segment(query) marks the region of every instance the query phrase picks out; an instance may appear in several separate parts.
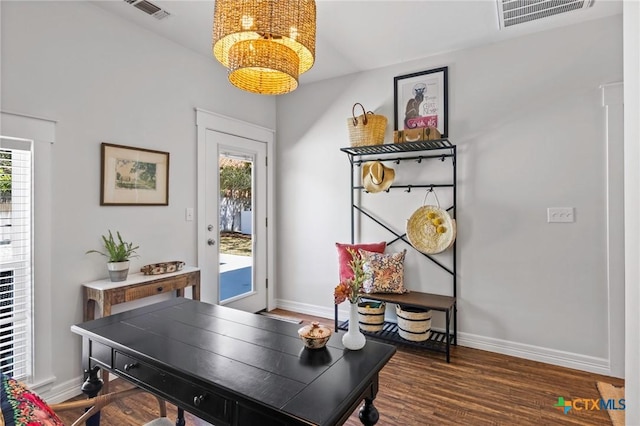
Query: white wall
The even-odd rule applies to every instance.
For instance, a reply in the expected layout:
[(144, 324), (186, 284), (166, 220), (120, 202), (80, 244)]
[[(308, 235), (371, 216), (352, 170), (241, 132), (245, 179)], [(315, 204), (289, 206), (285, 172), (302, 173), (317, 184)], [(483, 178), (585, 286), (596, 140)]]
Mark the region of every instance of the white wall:
[[(133, 260), (131, 268), (136, 270), (143, 265), (160, 261), (183, 260), (190, 264), (196, 264), (196, 221), (185, 223), (185, 207), (196, 208), (196, 145), (195, 106), (271, 128), (275, 127), (275, 98), (255, 96), (235, 89), (227, 82), (225, 70), (211, 58), (200, 56), (169, 41), (132, 25), (87, 2), (2, 2), (2, 82), (1, 110), (50, 118), (57, 121), (53, 171), (53, 255), (52, 300), (54, 344), (52, 352), (56, 381), (50, 395), (76, 385), (75, 381), (80, 375), (80, 339), (69, 331), (71, 324), (82, 322), (81, 283), (107, 277), (104, 257), (84, 254), (86, 250), (100, 247), (100, 235), (111, 229), (140, 245), (140, 258)], [(170, 184), (169, 207), (99, 207), (100, 142), (142, 147), (170, 152)]]
[(640, 185), (640, 123), (638, 119), (640, 115), (640, 4), (636, 2), (624, 2), (624, 75), (625, 79), (624, 96), (625, 120), (624, 124), (625, 140), (624, 146), (625, 150), (625, 236), (626, 275), (625, 298), (626, 305), (625, 330), (625, 396), (627, 409), (625, 413), (626, 424), (631, 425), (640, 424), (640, 380), (640, 336), (638, 332), (640, 328), (640, 313), (638, 309), (640, 302), (640, 265), (638, 261), (640, 254), (640, 199), (639, 195)]
[[(349, 145), (346, 120), (355, 101), (390, 118), (387, 141), (393, 129), (393, 76), (445, 66), (449, 66), (449, 138), (459, 147), (458, 186), (459, 331), (461, 343), (606, 373), (609, 357), (607, 344), (606, 187), (604, 120), (599, 85), (622, 80), (622, 17), (618, 16), (481, 47), (453, 52), (417, 61), (311, 84), (278, 100), (278, 177), (278, 299), (281, 306), (332, 316), (332, 289), (337, 283), (337, 258), (333, 243), (349, 241), (349, 162), (339, 148)], [(422, 194), (397, 192), (362, 196), (365, 203), (401, 232), (405, 221), (421, 202)], [(413, 290), (440, 293), (451, 292), (448, 278), (410, 249), (406, 264), (407, 286)], [(546, 224), (546, 208), (560, 206), (575, 207), (575, 224)], [(389, 233), (363, 225), (361, 241), (391, 240)], [(397, 166), (397, 183), (409, 183), (421, 169)], [(392, 252), (407, 247), (402, 243), (391, 247)]]

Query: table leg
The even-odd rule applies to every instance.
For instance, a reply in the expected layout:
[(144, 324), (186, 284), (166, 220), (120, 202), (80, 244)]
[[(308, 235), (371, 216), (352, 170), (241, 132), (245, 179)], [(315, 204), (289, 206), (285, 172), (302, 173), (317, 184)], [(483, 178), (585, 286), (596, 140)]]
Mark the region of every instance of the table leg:
[[(92, 368), (84, 371), (86, 372), (84, 373), (89, 375), (81, 387), (82, 392), (89, 398), (96, 397), (102, 388), (103, 382), (98, 376), (98, 372), (100, 369), (97, 365)], [(100, 410), (95, 415), (91, 416), (86, 422), (86, 426), (100, 426), (101, 414)]]
[(92, 299), (85, 299), (83, 318), (83, 321), (89, 321), (94, 319), (95, 315), (95, 309), (96, 301)]
[(111, 308), (112, 308), (110, 300), (109, 301), (108, 299), (103, 301), (102, 312), (102, 316), (103, 318), (111, 315)]
[(379, 418), (379, 413), (373, 404), (373, 398), (365, 398), (364, 403), (359, 412), (359, 418), (362, 424), (366, 426), (373, 426), (378, 422)]
[[(109, 297), (105, 297), (103, 301), (102, 308), (102, 318), (106, 317), (111, 315), (111, 310), (112, 306)], [(106, 369), (102, 371), (103, 389), (103, 395), (109, 393), (109, 373)]]
[(177, 413), (176, 426), (185, 426), (184, 411), (182, 408), (178, 407), (177, 409)]
[(450, 354), (451, 344), (450, 323), (450, 315), (452, 311), (451, 310), (447, 310), (445, 314), (446, 326), (445, 330), (446, 332), (446, 362), (450, 364)]
[(200, 286), (199, 281), (198, 283), (193, 285), (192, 288), (192, 299), (195, 300), (200, 300), (201, 295), (200, 294)]

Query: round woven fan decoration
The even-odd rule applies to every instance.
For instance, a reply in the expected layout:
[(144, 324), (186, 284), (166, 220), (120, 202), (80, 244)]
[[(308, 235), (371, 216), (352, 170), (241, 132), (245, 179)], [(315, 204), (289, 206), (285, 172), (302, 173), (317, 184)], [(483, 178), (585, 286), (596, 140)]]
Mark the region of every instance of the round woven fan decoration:
[(411, 216), (407, 222), (406, 229), (407, 237), (414, 248), (423, 253), (428, 254), (435, 254), (440, 253), (452, 246), (456, 235), (456, 225), (455, 220), (451, 218), (447, 211), (437, 206), (431, 205), (424, 205), (416, 210)]

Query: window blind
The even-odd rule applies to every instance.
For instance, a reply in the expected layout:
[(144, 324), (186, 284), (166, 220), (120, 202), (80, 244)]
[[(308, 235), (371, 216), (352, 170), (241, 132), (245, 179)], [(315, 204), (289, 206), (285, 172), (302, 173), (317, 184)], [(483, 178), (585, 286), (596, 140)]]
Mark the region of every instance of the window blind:
[(32, 164), (31, 142), (17, 141), (2, 139), (0, 146), (0, 371), (17, 379), (27, 379), (31, 373), (33, 340), (32, 309)]

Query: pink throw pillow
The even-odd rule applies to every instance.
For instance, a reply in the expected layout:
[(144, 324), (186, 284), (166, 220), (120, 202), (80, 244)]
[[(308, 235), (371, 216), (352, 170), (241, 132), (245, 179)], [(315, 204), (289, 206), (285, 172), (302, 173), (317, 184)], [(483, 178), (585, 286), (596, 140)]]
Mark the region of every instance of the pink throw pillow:
[(352, 259), (351, 254), (346, 250), (349, 248), (353, 249), (357, 253), (359, 253), (359, 248), (370, 252), (383, 253), (386, 247), (386, 241), (376, 243), (352, 244), (336, 243), (336, 247), (338, 252), (339, 268), (339, 274), (340, 282), (342, 282), (353, 277), (354, 275), (349, 263)]

